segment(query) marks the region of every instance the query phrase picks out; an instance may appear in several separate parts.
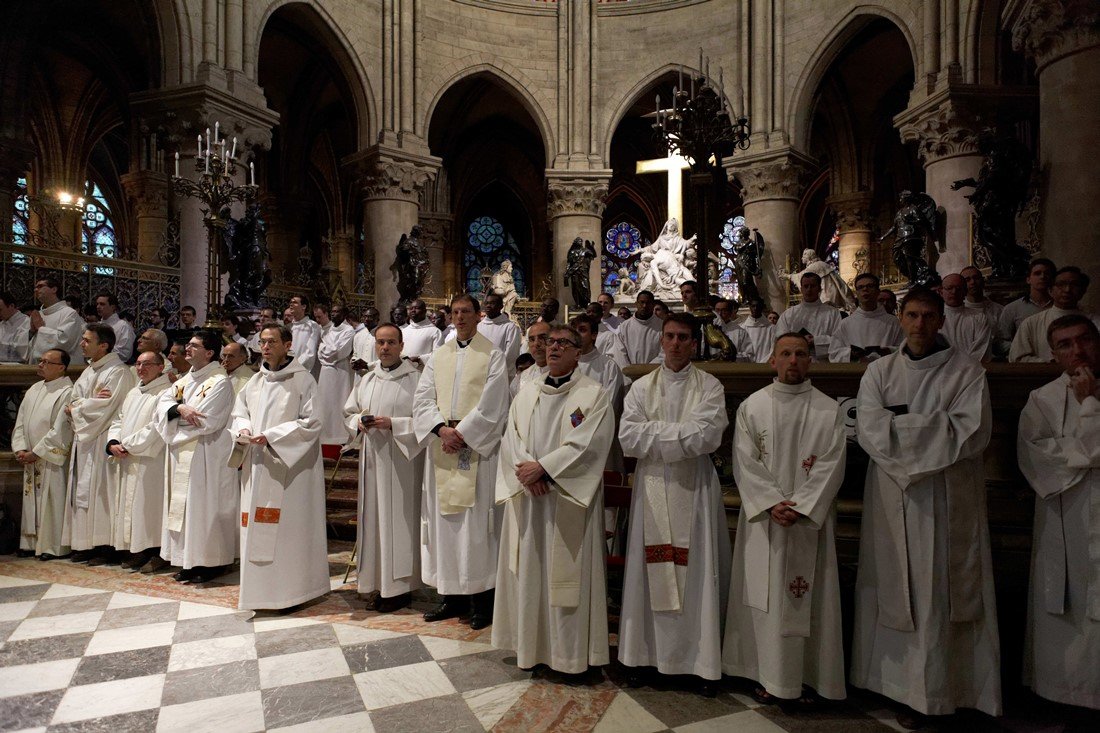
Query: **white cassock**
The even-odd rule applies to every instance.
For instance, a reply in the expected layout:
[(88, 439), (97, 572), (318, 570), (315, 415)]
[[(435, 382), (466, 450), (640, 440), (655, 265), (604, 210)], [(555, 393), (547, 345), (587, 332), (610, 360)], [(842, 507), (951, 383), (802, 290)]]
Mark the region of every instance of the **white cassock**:
[(502, 313), (494, 319), (482, 318), (477, 327), (479, 333), (485, 336), (504, 355), (510, 378), (516, 374), (516, 359), (520, 353), (520, 348), (523, 335), (518, 325), (513, 322), (506, 313)]
[(63, 535), (69, 457), (72, 441), (72, 427), (62, 409), (70, 402), (73, 383), (69, 377), (65, 376), (47, 382), (41, 380), (30, 387), (21, 401), (11, 439), (13, 453), (25, 449), (40, 457), (34, 464), (24, 465), (20, 549), (60, 556), (68, 553), (69, 539)]
[[(346, 428), (360, 448), (359, 469), (359, 501), (357, 579), (359, 594), (380, 591), (383, 598), (391, 598), (421, 588), (420, 555), (421, 507), (424, 466), (423, 446), (417, 442), (413, 427), (413, 402), (420, 373), (410, 362), (403, 360), (394, 368), (387, 370), (378, 361), (359, 381), (347, 400), (342, 414), (346, 416)], [(391, 429), (359, 432), (360, 419), (364, 414), (390, 417)]]
[(618, 339), (617, 330), (614, 331), (601, 327), (597, 334), (595, 342), (595, 348), (602, 354), (613, 359), (613, 352)]
[(320, 374), (317, 380), (317, 408), (316, 415), (322, 424), (321, 439), (322, 444), (343, 445), (348, 437), (344, 421), (343, 408), (352, 389), (354, 378), (351, 362), (355, 332), (352, 326), (345, 322), (337, 326), (333, 325), (323, 334), (318, 351), (318, 360), (320, 364)]
[(135, 333), (131, 324), (119, 316), (118, 313), (114, 313), (102, 321), (103, 325), (110, 326), (115, 333), (116, 337), (116, 341), (113, 352), (118, 354), (120, 359), (124, 362), (129, 362), (133, 352), (135, 341)]
[(611, 358), (622, 368), (635, 364), (645, 364), (650, 363), (661, 354), (660, 344), (663, 321), (655, 315), (643, 320), (636, 317), (627, 320), (619, 328), (612, 346)]
[(1100, 402), (1092, 395), (1079, 404), (1070, 387), (1069, 377), (1064, 375), (1032, 393), (1020, 419), (1017, 448), (1020, 468), (1036, 493), (1034, 541), (1024, 665), (1024, 680), (1039, 696), (1061, 703), (1100, 709)]
[(1026, 295), (1012, 301), (1005, 306), (998, 319), (997, 329), (995, 335), (996, 340), (1000, 342), (1005, 355), (1007, 355), (1019, 327), (1025, 319), (1047, 308), (1051, 307), (1052, 303), (1048, 302), (1045, 306), (1038, 305)]
[(29, 363), (35, 364), (45, 352), (51, 349), (60, 349), (69, 353), (72, 365), (85, 364), (85, 359), (80, 346), (80, 342), (86, 325), (82, 317), (63, 300), (39, 310), (45, 324), (38, 330), (31, 341)]
[(613, 332), (617, 332), (618, 329), (625, 320), (614, 314), (610, 314), (601, 318), (600, 325), (600, 330), (607, 330)]
[[(898, 317), (888, 314), (880, 304), (871, 312), (858, 307), (849, 317), (842, 320), (835, 331), (831, 340), (829, 351), (829, 361), (833, 363), (848, 363), (852, 361), (851, 353), (853, 348), (864, 350), (870, 347), (881, 347), (895, 352), (905, 339)], [(873, 352), (869, 355), (872, 360), (880, 358), (879, 354)]]
[(780, 315), (775, 327), (776, 337), (788, 332), (800, 332), (804, 329), (814, 337), (814, 356), (816, 361), (828, 361), (832, 335), (843, 320), (839, 309), (819, 300), (811, 303), (803, 302), (789, 308)]
[[(73, 387), (70, 420), (74, 436), (68, 482), (65, 536), (70, 538), (72, 550), (87, 550), (99, 546), (111, 545), (115, 493), (109, 483), (107, 446), (109, 429), (135, 382), (132, 372), (113, 351), (85, 368)], [(101, 398), (95, 395), (103, 388), (110, 389), (110, 396)]]
[(1049, 325), (1058, 318), (1068, 315), (1085, 315), (1081, 310), (1067, 310), (1051, 306), (1025, 319), (1018, 328), (1012, 342), (1009, 354), (1009, 362), (1035, 362), (1048, 363), (1053, 360), (1053, 355), (1047, 340), (1047, 330)]
[(625, 378), (620, 367), (608, 357), (602, 354), (597, 349), (585, 354), (581, 354), (578, 359), (577, 372), (586, 376), (602, 385), (609, 402), (615, 422), (615, 429), (605, 468), (608, 470), (622, 472), (624, 468), (621, 448), (618, 441), (618, 416), (621, 415), (624, 395)]
[(352, 361), (360, 360), (368, 364), (372, 364), (377, 360), (376, 347), (376, 339), (369, 329), (364, 328), (353, 335), (352, 346)]
[(403, 337), (402, 357), (420, 357), (423, 361), (430, 357), (435, 350), (443, 344), (443, 333), (427, 318), (418, 323), (410, 322), (400, 327)]
[(30, 317), (19, 311), (15, 311), (10, 318), (0, 321), (0, 362), (7, 363), (27, 363), (30, 348)]
[[(501, 515), (494, 502), (497, 454), (510, 399), (504, 356), (482, 335), (476, 332), (466, 347), (460, 348), (457, 339), (441, 346), (425, 366), (414, 397), (414, 428), (417, 439), (427, 450), (421, 520), (422, 581), (445, 595), (469, 595), (492, 589), (495, 585)], [(438, 437), (431, 432), (440, 423), (449, 424), (463, 435), (467, 448), (456, 454), (444, 454)]]
[(240, 590), (238, 609), (285, 609), (326, 594), (330, 589), (327, 549), (325, 492), (320, 439), (321, 421), (316, 413), (317, 384), (310, 373), (293, 358), (286, 366), (273, 371), (264, 363), (236, 399), (228, 435), (222, 434), (222, 441), (231, 441), (243, 430), (267, 437), (266, 445), (238, 445), (233, 454), (242, 460), (240, 510)]
[[(543, 382), (525, 385), (511, 407), (501, 448), (495, 499), (505, 507), (491, 638), (494, 647), (516, 651), (518, 667), (529, 668), (541, 663), (563, 673), (579, 673), (609, 663), (602, 493), (602, 471), (614, 433), (614, 415), (602, 385), (575, 371), (569, 381), (555, 388)], [(549, 477), (550, 492), (542, 496), (529, 495), (515, 477), (515, 464), (537, 459)]]
[(663, 365), (635, 382), (625, 399), (618, 439), (626, 456), (638, 458), (630, 512), (619, 641), (619, 661), (628, 666), (655, 666), (663, 674), (689, 674), (716, 681), (721, 675), (722, 621), (726, 606), (730, 569), (729, 538), (718, 477), (709, 454), (717, 448), (728, 423), (723, 389), (718, 380), (690, 365), (675, 373)]
[(315, 321), (307, 317), (291, 324), (292, 342), (290, 352), (294, 359), (313, 375), (315, 379), (320, 375), (320, 364), (317, 358), (318, 351), (322, 334), (322, 327)]
[(514, 398), (522, 387), (529, 382), (543, 380), (549, 369), (547, 365), (540, 366), (537, 364), (533, 364), (526, 369), (512, 376), (509, 383), (509, 391), (511, 398)]
[(940, 333), (949, 345), (968, 354), (979, 361), (988, 360), (992, 355), (992, 334), (984, 315), (976, 310), (960, 306), (955, 307), (945, 304), (944, 323)]
[(982, 302), (973, 302), (968, 299), (964, 300), (964, 306), (969, 309), (982, 314), (985, 318), (993, 338), (997, 338), (999, 320), (1004, 310), (1004, 306), (986, 297)]
[[(790, 386), (779, 381), (750, 395), (738, 408), (734, 441), (733, 468), (742, 505), (738, 520), (723, 650), (723, 672), (758, 681), (773, 697), (799, 698), (805, 684), (827, 699), (842, 699), (846, 696), (839, 577), (835, 549), (835, 498), (844, 477), (846, 441), (843, 414), (836, 401), (812, 387), (809, 381)], [(795, 524), (785, 528), (772, 521), (769, 509), (783, 501), (794, 501), (793, 509), (801, 515)]]
[(753, 346), (753, 352), (757, 363), (767, 363), (774, 352), (775, 333), (775, 326), (765, 316), (755, 319), (750, 315), (745, 318), (740, 325), (746, 331)]
[(857, 435), (870, 460), (866, 481), (856, 591), (851, 683), (887, 696), (928, 715), (950, 714), (960, 707), (976, 708), (994, 716), (1001, 713), (1000, 658), (982, 457), (991, 433), (991, 408), (984, 369), (974, 358), (948, 347), (915, 361), (903, 349), (869, 364), (861, 381), (857, 399)]
[[(188, 569), (196, 566), (215, 567), (231, 564), (237, 556), (240, 495), (237, 470), (227, 466), (234, 444), (225, 433), (234, 403), (233, 384), (219, 364), (212, 362), (198, 371), (192, 369), (159, 396), (153, 423), (167, 446), (164, 510), (162, 522), (161, 557), (173, 565)], [(179, 404), (186, 404), (206, 415), (199, 426), (191, 426), (180, 418), (169, 416)]]
[(162, 533), (165, 468), (165, 444), (153, 424), (154, 413), (161, 393), (172, 388), (172, 384), (167, 375), (162, 374), (147, 385), (138, 384), (130, 390), (108, 432), (108, 444), (117, 441), (130, 455), (122, 459), (111, 456), (108, 460), (108, 474), (113, 497), (112, 546), (118, 550), (126, 550), (136, 553), (161, 545)]
[(722, 330), (730, 340), (736, 349), (736, 362), (756, 362), (755, 347), (747, 332), (736, 321), (724, 322), (717, 316), (712, 323)]

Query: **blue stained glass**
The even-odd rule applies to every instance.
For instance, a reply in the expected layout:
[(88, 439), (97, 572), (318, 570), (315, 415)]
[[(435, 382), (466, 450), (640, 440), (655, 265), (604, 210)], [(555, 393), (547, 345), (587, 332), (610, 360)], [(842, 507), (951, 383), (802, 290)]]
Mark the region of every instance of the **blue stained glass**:
[(21, 176), (16, 181), (16, 197), (14, 202), (13, 219), (13, 243), (27, 245), (29, 230), (29, 200), (27, 192), (27, 179)]
[(85, 185), (85, 202), (82, 220), (81, 242), (82, 252), (102, 257), (113, 258), (117, 255), (115, 229), (106, 196), (96, 182), (88, 180)]
[(636, 262), (639, 250), (644, 246), (640, 232), (634, 225), (624, 221), (614, 225), (606, 231), (604, 239), (604, 253), (601, 258), (601, 271), (603, 278), (603, 291), (612, 294), (618, 290), (618, 270), (624, 267), (630, 272), (631, 278), (636, 280)]
[(467, 228), (467, 246), (463, 259), (466, 270), (466, 290), (471, 293), (480, 293), (483, 289), (481, 278), (484, 271), (498, 271), (504, 260), (509, 260), (512, 265), (512, 273), (517, 293), (522, 297), (526, 295), (526, 277), (522, 255), (511, 234), (507, 232), (498, 220), (489, 216), (481, 216), (473, 219)]

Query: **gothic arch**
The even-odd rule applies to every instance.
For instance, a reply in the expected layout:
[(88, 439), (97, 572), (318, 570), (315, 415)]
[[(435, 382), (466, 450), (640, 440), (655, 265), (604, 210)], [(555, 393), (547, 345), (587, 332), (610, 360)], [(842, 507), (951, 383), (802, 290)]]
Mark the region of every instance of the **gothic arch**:
[(160, 87), (169, 87), (181, 84), (193, 74), (191, 50), (182, 34), (182, 30), (189, 27), (189, 20), (187, 7), (183, 0), (153, 0), (152, 9), (160, 42)]
[(670, 74), (677, 74), (682, 67), (685, 73), (699, 73), (696, 69), (678, 64), (669, 63), (650, 72), (632, 86), (612, 109), (607, 125), (603, 126), (602, 153), (604, 166), (610, 166), (611, 150), (611, 141), (617, 128), (631, 107), (637, 102), (640, 95), (664, 77)]

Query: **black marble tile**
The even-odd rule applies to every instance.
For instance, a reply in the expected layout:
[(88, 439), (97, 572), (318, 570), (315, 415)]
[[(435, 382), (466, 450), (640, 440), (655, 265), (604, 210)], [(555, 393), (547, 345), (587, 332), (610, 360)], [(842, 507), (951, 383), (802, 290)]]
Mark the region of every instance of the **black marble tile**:
[(83, 657), (70, 684), (75, 686), (163, 673), (167, 671), (170, 652), (170, 646), (155, 647)]
[(66, 690), (54, 690), (50, 691), (5, 698), (0, 698), (0, 731), (11, 731), (46, 726), (52, 717)]
[(370, 715), (375, 733), (405, 733), (409, 731), (431, 731), (435, 733), (485, 733), (481, 724), (460, 695), (454, 694), (390, 707), (372, 711)]
[(785, 709), (775, 705), (768, 705), (755, 708), (755, 712), (791, 733), (822, 733), (841, 730), (854, 733), (886, 733), (893, 730), (890, 726), (876, 720), (845, 703), (831, 703), (809, 710)]
[(159, 713), (158, 709), (146, 710), (51, 726), (47, 729), (49, 733), (145, 733), (156, 730)]
[(259, 658), (340, 646), (338, 640), (330, 624), (317, 624), (255, 633), (255, 644)]
[(0, 588), (0, 603), (33, 601), (41, 599), (44, 594), (49, 590), (51, 584), (39, 584), (9, 587)]
[(648, 686), (626, 690), (621, 690), (619, 694), (627, 694), (644, 708), (648, 712), (669, 728), (674, 728), (747, 710), (746, 706), (724, 690), (715, 698), (707, 698), (691, 690), (673, 688), (677, 681), (658, 678), (655, 683), (658, 687)]
[(220, 697), (227, 695), (260, 690), (258, 664), (256, 660), (243, 660), (218, 665), (167, 673), (160, 705), (165, 706)]
[(91, 632), (86, 633), (62, 635), (36, 639), (30, 639), (6, 642), (0, 650), (0, 666), (9, 666), (82, 657), (92, 636)]
[(106, 609), (113, 594), (109, 592), (90, 594), (40, 600), (28, 615), (27, 618), (45, 617), (99, 611)]
[[(266, 728), (269, 729), (356, 713), (365, 710), (361, 695), (353, 679), (349, 676), (272, 688), (261, 691)], [(430, 728), (416, 726), (406, 730), (430, 730)]]
[(178, 643), (246, 634), (253, 634), (254, 628), (249, 620), (251, 616), (250, 612), (235, 613), (201, 618), (181, 620), (177, 624), (174, 635), (173, 643)]
[(105, 610), (97, 630), (113, 629), (173, 621), (177, 619), (179, 612), (179, 602), (169, 601), (170, 602)]
[(400, 637), (352, 645), (343, 647), (344, 655), (353, 674), (366, 671), (373, 671), (429, 661), (433, 658), (416, 635), (408, 635)]
[(13, 631), (20, 625), (21, 621), (17, 620), (13, 621), (8, 621), (0, 622), (0, 643), (6, 641)]
[[(531, 678), (531, 673), (518, 668), (515, 664), (515, 655), (512, 651), (500, 650), (456, 657), (439, 661), (438, 664), (459, 693)], [(511, 663), (506, 662), (504, 658), (511, 658)]]

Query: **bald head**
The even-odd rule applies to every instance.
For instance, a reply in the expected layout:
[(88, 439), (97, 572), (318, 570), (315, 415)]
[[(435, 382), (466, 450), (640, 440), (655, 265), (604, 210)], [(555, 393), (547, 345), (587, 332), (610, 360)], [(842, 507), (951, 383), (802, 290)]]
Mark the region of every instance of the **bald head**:
[(966, 281), (961, 274), (953, 273), (944, 277), (941, 286), (942, 296), (947, 306), (956, 307), (960, 307), (964, 305), (964, 301), (967, 291)]

